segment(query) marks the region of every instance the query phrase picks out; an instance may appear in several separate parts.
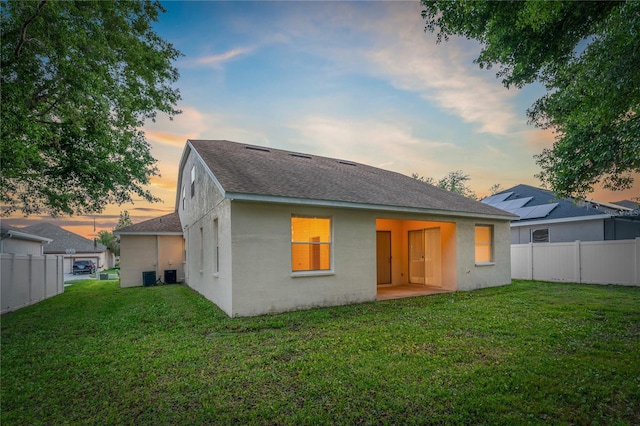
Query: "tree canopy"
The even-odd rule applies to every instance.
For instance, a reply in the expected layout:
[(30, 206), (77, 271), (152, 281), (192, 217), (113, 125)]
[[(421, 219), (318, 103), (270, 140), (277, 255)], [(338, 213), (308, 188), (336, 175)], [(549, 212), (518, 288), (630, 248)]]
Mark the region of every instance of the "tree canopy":
[(416, 173), (411, 174), (413, 178), (425, 183), (433, 185), (446, 190), (466, 197), (471, 199), (476, 200), (477, 196), (473, 190), (469, 187), (467, 182), (471, 179), (469, 175), (465, 174), (462, 170), (448, 172), (449, 173), (436, 182), (434, 178), (421, 176)]
[(427, 31), (437, 32), (438, 43), (455, 34), (477, 40), (483, 45), (476, 62), (481, 68), (498, 67), (497, 75), (506, 87), (520, 87), (538, 81), (546, 87), (547, 93), (535, 102), (527, 112), (530, 122), (540, 127), (553, 129), (557, 136), (552, 148), (545, 149), (535, 158), (542, 171), (537, 175), (545, 185), (561, 196), (584, 196), (600, 181), (609, 189), (627, 189), (633, 184), (632, 174), (640, 172), (640, 43), (640, 1), (619, 2), (507, 1), (496, 2), (474, 1), (422, 0)]
[(145, 187), (158, 170), (142, 128), (145, 121), (154, 119), (159, 111), (172, 117), (180, 112), (174, 107), (180, 98), (179, 91), (171, 86), (178, 80), (178, 71), (171, 63), (181, 55), (171, 44), (161, 39), (151, 27), (165, 9), (156, 1), (8, 1), (0, 2), (1, 51), (0, 60), (2, 93), (0, 129), (2, 133), (0, 187), (4, 215), (19, 209), (25, 216), (33, 213), (66, 214), (83, 214), (102, 211), (107, 204), (130, 202), (135, 197), (150, 201), (159, 201)]

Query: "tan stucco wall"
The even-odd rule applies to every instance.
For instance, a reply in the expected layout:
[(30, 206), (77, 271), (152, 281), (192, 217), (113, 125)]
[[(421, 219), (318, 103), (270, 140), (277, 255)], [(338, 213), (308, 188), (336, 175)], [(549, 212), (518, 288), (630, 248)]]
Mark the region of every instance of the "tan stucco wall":
[[(300, 206), (243, 202), (232, 202), (232, 223), (233, 303), (231, 316), (246, 316), (323, 306), (341, 305), (376, 300), (375, 214), (373, 212), (344, 209), (331, 209)], [(291, 215), (331, 217), (333, 229), (333, 271), (311, 276), (297, 276), (291, 272)]]
[(3, 253), (22, 254), (39, 255), (43, 255), (43, 246), (41, 242), (37, 241), (24, 240), (17, 238), (8, 238), (1, 241), (1, 245), (2, 249), (0, 251)]
[(178, 280), (185, 275), (182, 261), (183, 253), (183, 238), (179, 235), (129, 235), (123, 234), (121, 238), (120, 255), (121, 260), (120, 281), (120, 287), (143, 286), (142, 273), (146, 271), (154, 271), (156, 276), (164, 279), (164, 270), (176, 270)]

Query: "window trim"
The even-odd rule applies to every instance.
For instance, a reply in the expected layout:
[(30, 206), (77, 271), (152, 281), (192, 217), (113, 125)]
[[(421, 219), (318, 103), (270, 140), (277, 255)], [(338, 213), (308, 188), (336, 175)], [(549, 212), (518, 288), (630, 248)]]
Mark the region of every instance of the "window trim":
[[(476, 266), (488, 266), (495, 265), (495, 236), (494, 231), (495, 227), (491, 224), (485, 224), (479, 223), (474, 225), (474, 261)], [(489, 245), (490, 251), (490, 257), (489, 261), (479, 261), (476, 257), (475, 252), (479, 244), (476, 238), (476, 229), (480, 227), (489, 228), (489, 242), (479, 242), (484, 246)]]
[[(334, 275), (334, 217), (331, 215), (323, 216), (299, 214), (291, 214), (289, 222), (291, 228), (293, 218), (329, 219), (329, 234), (330, 242), (324, 242), (315, 243), (305, 242), (294, 242), (291, 233), (290, 236), (289, 252), (290, 266), (290, 273), (293, 278), (298, 277), (321, 276)], [(299, 245), (329, 245), (329, 269), (307, 270), (293, 270), (293, 252), (292, 248), (294, 244)]]
[[(548, 227), (544, 228), (532, 228), (530, 231), (530, 242), (533, 243), (537, 244), (544, 243), (549, 243), (550, 241), (550, 229), (551, 228)], [(547, 232), (547, 241), (534, 241), (534, 232), (539, 231), (544, 231), (546, 230)]]

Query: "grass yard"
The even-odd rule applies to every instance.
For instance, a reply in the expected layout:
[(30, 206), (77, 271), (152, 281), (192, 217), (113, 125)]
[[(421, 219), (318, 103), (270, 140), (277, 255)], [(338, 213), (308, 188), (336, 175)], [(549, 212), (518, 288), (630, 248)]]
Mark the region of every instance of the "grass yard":
[(67, 287), (64, 294), (2, 317), (1, 425), (72, 424), (523, 424), (640, 424), (640, 288), (515, 281), (507, 287), (231, 320), (207, 300), (186, 287), (175, 285), (120, 290), (117, 282), (84, 280)]

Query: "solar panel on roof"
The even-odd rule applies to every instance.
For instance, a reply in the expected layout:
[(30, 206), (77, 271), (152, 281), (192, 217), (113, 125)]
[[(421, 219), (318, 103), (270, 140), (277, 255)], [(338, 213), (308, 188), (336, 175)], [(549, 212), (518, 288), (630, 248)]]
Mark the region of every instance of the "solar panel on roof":
[(501, 202), (505, 200), (511, 195), (514, 193), (512, 192), (506, 192), (508, 193), (503, 193), (490, 196), (480, 201), (485, 204), (492, 205), (492, 206), (497, 203)]
[(528, 197), (524, 198), (520, 198), (512, 200), (504, 201), (492, 205), (495, 207), (509, 212), (513, 212), (518, 209), (522, 207), (532, 199), (532, 197)]
[(528, 219), (533, 219), (546, 217), (559, 203), (553, 203), (551, 204), (539, 205), (537, 206), (523, 207), (514, 211), (513, 213), (519, 215), (521, 220)]

